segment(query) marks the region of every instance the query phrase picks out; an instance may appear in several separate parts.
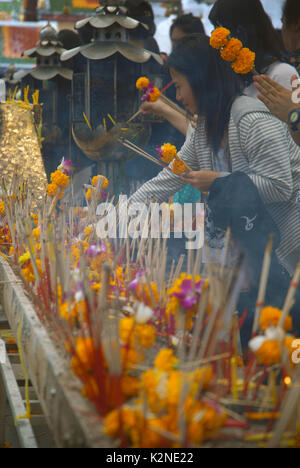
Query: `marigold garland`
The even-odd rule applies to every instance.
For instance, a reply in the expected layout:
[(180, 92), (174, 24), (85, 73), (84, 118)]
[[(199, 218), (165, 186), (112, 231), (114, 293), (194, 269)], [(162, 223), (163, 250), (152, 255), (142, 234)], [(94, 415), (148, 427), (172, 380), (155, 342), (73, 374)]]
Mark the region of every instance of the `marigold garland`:
[(232, 62), (231, 65), (235, 73), (240, 74), (247, 74), (255, 70), (255, 53), (248, 48), (243, 47), (242, 42), (236, 38), (230, 37), (230, 30), (222, 27), (217, 27), (212, 33), (210, 39), (210, 45), (214, 48), (220, 51), (220, 54), (223, 59), (229, 62)]

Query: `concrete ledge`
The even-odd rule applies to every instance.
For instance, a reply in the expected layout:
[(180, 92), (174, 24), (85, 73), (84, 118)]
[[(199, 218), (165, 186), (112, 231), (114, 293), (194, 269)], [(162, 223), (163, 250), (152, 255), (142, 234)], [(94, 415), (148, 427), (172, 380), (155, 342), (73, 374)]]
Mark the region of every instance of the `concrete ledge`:
[(103, 448), (112, 446), (112, 442), (103, 433), (103, 426), (92, 404), (80, 394), (81, 386), (80, 382), (72, 372), (68, 363), (58, 355), (54, 344), (50, 339), (45, 328), (41, 323), (36, 314), (32, 304), (26, 295), (21, 284), (15, 282), (17, 278), (8, 263), (0, 256), (0, 281), (12, 281), (3, 285), (1, 296), (4, 310), (13, 333), (17, 336), (18, 326), (22, 319), (21, 341), (24, 359), (31, 381), (35, 389), (48, 424), (56, 444), (60, 448)]

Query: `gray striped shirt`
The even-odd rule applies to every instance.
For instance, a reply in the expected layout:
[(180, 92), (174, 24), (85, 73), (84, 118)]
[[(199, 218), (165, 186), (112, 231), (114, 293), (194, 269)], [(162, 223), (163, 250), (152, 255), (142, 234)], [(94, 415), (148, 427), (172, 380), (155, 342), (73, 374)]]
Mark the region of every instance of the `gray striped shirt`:
[[(277, 252), (279, 259), (291, 274), (300, 256), (300, 224), (299, 209), (296, 202), (300, 176), (300, 149), (294, 142), (290, 135), (288, 127), (270, 113), (263, 103), (250, 97), (243, 96), (236, 98), (232, 106), (229, 127), (229, 145), (232, 168), (232, 172), (244, 172), (249, 176), (256, 186), (262, 199), (278, 227), (281, 235), (281, 240)], [(200, 120), (195, 132), (186, 141), (179, 153), (182, 159), (195, 171), (204, 170), (213, 170), (213, 151), (207, 143), (204, 121)], [(154, 178), (146, 183), (130, 197), (130, 202), (149, 202), (153, 196), (159, 202), (165, 201), (185, 185), (181, 178), (164, 169)]]

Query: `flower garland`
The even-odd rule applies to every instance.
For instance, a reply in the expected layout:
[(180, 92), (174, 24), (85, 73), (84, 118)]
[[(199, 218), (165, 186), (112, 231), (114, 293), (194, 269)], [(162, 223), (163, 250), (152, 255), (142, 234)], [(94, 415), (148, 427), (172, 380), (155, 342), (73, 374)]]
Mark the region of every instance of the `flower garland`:
[(49, 197), (57, 197), (58, 200), (64, 196), (64, 190), (69, 184), (69, 175), (72, 168), (72, 164), (71, 160), (66, 160), (63, 158), (61, 162), (57, 168), (57, 170), (50, 175), (51, 183), (47, 185), (46, 190)]
[(165, 143), (160, 147), (156, 147), (156, 148), (158, 152), (158, 156), (161, 161), (166, 163), (170, 165), (171, 166), (169, 166), (174, 174), (179, 175), (189, 170), (191, 170), (190, 169), (184, 161), (178, 156), (176, 147), (175, 146), (170, 144), (171, 143)]
[(143, 95), (141, 99), (143, 101), (154, 102), (159, 98), (160, 94), (160, 90), (156, 87), (154, 85), (148, 78), (144, 77), (140, 77), (136, 82), (136, 88), (142, 91)]
[(109, 185), (109, 183), (108, 179), (104, 176), (99, 174), (99, 175), (93, 177), (92, 180), (92, 186), (88, 186), (87, 189), (86, 194), (86, 198), (89, 202), (90, 201), (94, 199), (98, 201), (102, 200), (106, 200), (107, 196), (107, 192), (106, 191)]
[(226, 28), (222, 27), (217, 27), (212, 33), (210, 39), (210, 44), (214, 49), (220, 50), (220, 54), (222, 58), (226, 61), (231, 62), (231, 65), (235, 73), (240, 74), (247, 74), (251, 72), (255, 72), (255, 53), (248, 48), (243, 47), (242, 42), (236, 38), (230, 36), (230, 30)]

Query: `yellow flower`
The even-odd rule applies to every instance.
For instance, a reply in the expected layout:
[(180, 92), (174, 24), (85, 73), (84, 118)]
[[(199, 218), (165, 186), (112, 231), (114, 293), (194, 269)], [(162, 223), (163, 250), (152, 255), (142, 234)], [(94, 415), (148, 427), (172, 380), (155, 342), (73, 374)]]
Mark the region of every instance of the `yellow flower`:
[[(278, 325), (280, 318), (282, 314), (282, 310), (279, 309), (271, 306), (270, 306), (263, 308), (260, 315), (260, 326), (263, 331), (265, 331), (268, 327), (272, 326), (276, 327)], [(285, 320), (283, 326), (284, 330), (287, 331), (291, 330), (292, 326), (292, 321), (290, 316), (288, 316)]]
[(236, 61), (232, 63), (232, 67), (235, 72), (235, 73), (242, 74), (246, 74), (250, 72), (254, 69), (255, 61), (255, 53), (251, 51), (247, 48), (242, 48), (238, 54), (237, 56), (237, 60)]
[(107, 178), (102, 175), (97, 175), (92, 178), (92, 184), (95, 188), (96, 187), (99, 179), (101, 178), (103, 179), (102, 182), (101, 187), (104, 191), (105, 190), (108, 188), (109, 182)]
[(58, 185), (57, 185), (53, 183), (47, 185), (47, 192), (48, 196), (53, 197), (56, 195), (58, 189)]
[(231, 38), (225, 47), (220, 50), (220, 54), (223, 59), (227, 61), (232, 62), (236, 60), (239, 53), (243, 46), (242, 42), (238, 39), (235, 38)]
[(92, 235), (94, 231), (94, 227), (91, 225), (87, 226), (86, 226), (84, 230), (84, 236), (87, 237), (91, 236)]
[(32, 233), (33, 237), (37, 240), (39, 240), (40, 236), (40, 229), (38, 228), (34, 228), (36, 229), (33, 229)]
[(255, 353), (260, 364), (263, 364), (268, 366), (276, 364), (280, 362), (281, 356), (280, 344), (277, 340), (273, 340), (269, 339), (271, 340), (265, 340), (260, 347)]
[(5, 216), (5, 206), (4, 201), (1, 201), (0, 204), (0, 215)]
[(172, 163), (172, 167), (171, 168), (172, 172), (176, 175), (180, 175), (181, 174), (187, 170), (187, 167), (183, 161), (175, 159)]
[(160, 95), (161, 94), (159, 89), (158, 88), (154, 87), (152, 91), (151, 92), (150, 94), (149, 92), (149, 101), (152, 102), (156, 102)]
[(135, 349), (129, 348), (131, 349), (126, 349), (122, 347), (121, 349), (122, 365), (124, 370), (127, 370), (133, 368), (131, 367), (137, 365), (140, 361), (145, 359), (145, 357), (140, 353), (138, 354)]
[(89, 202), (91, 199), (91, 197), (92, 191), (90, 187), (86, 192), (86, 198)]
[(30, 260), (30, 254), (31, 253), (27, 252), (26, 253), (19, 257), (18, 262), (22, 265), (23, 265)]
[(195, 380), (197, 387), (198, 388), (199, 388), (199, 384), (201, 384), (203, 389), (205, 390), (209, 389), (214, 376), (212, 368), (210, 365), (208, 365), (201, 368), (196, 371)]
[(165, 144), (161, 146), (161, 156), (162, 154), (161, 160), (166, 163), (168, 164), (173, 160), (177, 153), (177, 150), (175, 146), (170, 144), (171, 143), (165, 143)]
[(169, 349), (165, 348), (160, 350), (160, 351), (156, 357), (154, 363), (155, 368), (161, 371), (165, 372), (169, 372), (173, 369), (175, 368), (179, 361), (174, 355), (173, 349)]
[(104, 431), (108, 436), (113, 437), (117, 436), (120, 429), (120, 422), (122, 422), (122, 426), (125, 431), (129, 431), (134, 428), (137, 424), (137, 412), (129, 408), (124, 407), (120, 410), (114, 410), (109, 413), (106, 417), (104, 423), (105, 427)]
[(58, 170), (52, 173), (51, 174), (51, 182), (62, 188), (66, 188), (69, 184), (69, 176), (68, 176), (61, 171)]
[(121, 379), (121, 389), (122, 393), (126, 398), (130, 398), (136, 396), (138, 393), (140, 385), (139, 381), (137, 377), (130, 376), (128, 375), (124, 375)]
[(100, 396), (100, 390), (96, 380), (94, 376), (90, 374), (84, 384), (82, 391), (82, 395), (90, 400), (94, 400)]
[(123, 343), (127, 344), (132, 334), (134, 326), (134, 318), (132, 317), (125, 317), (120, 320), (119, 327), (119, 331), (120, 339), (121, 339)]
[(29, 282), (34, 282), (35, 280), (35, 276), (33, 272), (33, 270), (31, 265), (27, 266), (29, 267), (22, 268), (22, 272), (26, 281)]
[(156, 336), (156, 332), (155, 328), (151, 325), (147, 324), (142, 324), (140, 325), (136, 325), (136, 327), (135, 331), (139, 341), (140, 345), (144, 348), (150, 348), (153, 344), (155, 341)]
[(211, 35), (210, 40), (210, 44), (213, 48), (218, 49), (219, 49), (226, 46), (228, 42), (228, 37), (230, 34), (230, 30), (226, 29), (228, 28), (219, 27), (214, 30)]
[(96, 360), (96, 354), (92, 338), (88, 338), (82, 337), (84, 338), (76, 338), (76, 345), (75, 354), (71, 360), (71, 367), (74, 373), (79, 377), (83, 379), (88, 375), (92, 373)]
[(140, 77), (136, 82), (136, 88), (140, 90), (146, 89), (149, 86), (150, 82), (148, 78), (144, 77)]

